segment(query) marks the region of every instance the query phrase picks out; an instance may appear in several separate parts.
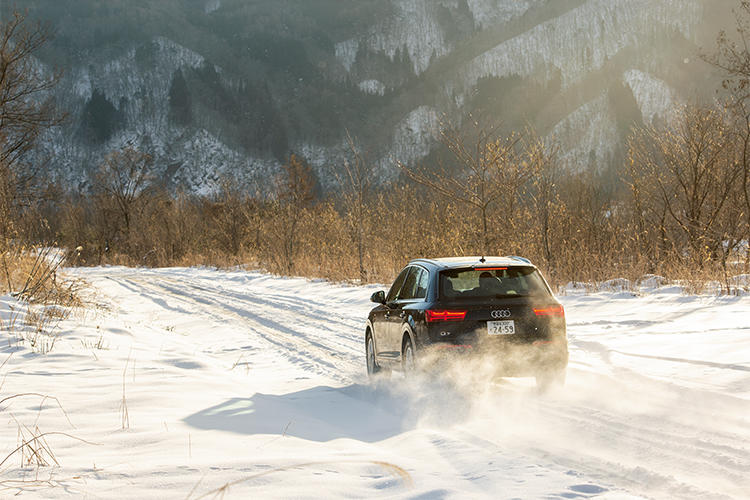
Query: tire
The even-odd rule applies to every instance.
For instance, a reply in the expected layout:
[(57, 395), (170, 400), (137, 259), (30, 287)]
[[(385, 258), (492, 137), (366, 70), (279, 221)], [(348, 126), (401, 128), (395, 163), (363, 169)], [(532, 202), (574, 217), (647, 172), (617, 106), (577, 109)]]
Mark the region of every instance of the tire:
[(374, 341), (371, 334), (368, 331), (366, 338), (366, 365), (369, 378), (373, 378), (380, 375), (389, 376), (391, 371), (380, 366), (379, 366), (375, 357)]
[(413, 376), (416, 371), (416, 361), (415, 350), (412, 342), (410, 337), (406, 336), (403, 343), (402, 348), (402, 370), (405, 376), (408, 377)]
[(561, 388), (565, 385), (566, 379), (566, 367), (542, 371), (536, 374), (536, 383), (537, 387), (540, 392), (545, 392), (551, 389)]

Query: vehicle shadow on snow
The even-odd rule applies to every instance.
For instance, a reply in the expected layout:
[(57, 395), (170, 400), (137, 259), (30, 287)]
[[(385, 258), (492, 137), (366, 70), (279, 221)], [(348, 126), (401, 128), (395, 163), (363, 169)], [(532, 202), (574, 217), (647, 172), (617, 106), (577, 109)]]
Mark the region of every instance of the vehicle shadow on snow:
[(184, 421), (194, 427), (206, 430), (221, 430), (243, 434), (266, 434), (295, 436), (303, 439), (324, 442), (342, 438), (349, 438), (369, 442), (376, 442), (395, 436), (408, 429), (408, 404), (405, 398), (374, 386), (356, 384), (338, 388), (321, 386), (282, 395), (275, 395), (258, 393), (249, 398), (233, 398), (187, 417)]
[(471, 405), (466, 396), (456, 391), (446, 390), (446, 386), (430, 384), (428, 388), (423, 384), (409, 388), (394, 389), (384, 384), (354, 384), (342, 387), (319, 386), (304, 390), (280, 395), (258, 393), (249, 398), (234, 398), (186, 417), (184, 421), (195, 428), (207, 430), (220, 430), (249, 435), (257, 434), (286, 435), (314, 441), (325, 442), (342, 438), (347, 438), (367, 442), (377, 442), (396, 436), (421, 424), (437, 421), (446, 422), (458, 422), (470, 412)]

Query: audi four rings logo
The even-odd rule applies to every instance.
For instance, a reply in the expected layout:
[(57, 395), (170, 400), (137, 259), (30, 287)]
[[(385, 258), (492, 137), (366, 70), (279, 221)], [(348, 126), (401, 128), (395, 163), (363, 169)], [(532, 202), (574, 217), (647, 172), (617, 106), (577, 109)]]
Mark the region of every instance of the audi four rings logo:
[(508, 308), (503, 310), (493, 310), (491, 313), (492, 318), (495, 319), (509, 318), (511, 316), (511, 312)]

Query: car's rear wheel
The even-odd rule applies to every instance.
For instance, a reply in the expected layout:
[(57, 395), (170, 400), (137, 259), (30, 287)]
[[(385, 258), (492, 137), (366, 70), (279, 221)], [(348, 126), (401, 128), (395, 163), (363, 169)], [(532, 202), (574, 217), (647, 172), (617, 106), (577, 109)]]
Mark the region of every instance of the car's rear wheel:
[(370, 378), (381, 375), (390, 375), (390, 370), (384, 369), (378, 365), (375, 355), (374, 341), (371, 334), (368, 332), (366, 339), (366, 355), (367, 373)]
[(402, 348), (402, 369), (405, 375), (408, 376), (412, 375), (416, 370), (416, 360), (414, 347), (410, 337), (407, 336), (404, 340)]

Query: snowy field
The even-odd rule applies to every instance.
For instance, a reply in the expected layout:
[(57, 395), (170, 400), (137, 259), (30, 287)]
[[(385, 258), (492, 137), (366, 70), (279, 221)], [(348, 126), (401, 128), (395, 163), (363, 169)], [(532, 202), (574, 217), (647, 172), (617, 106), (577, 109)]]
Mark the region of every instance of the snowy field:
[[(18, 454), (0, 465), (0, 497), (73, 498), (477, 498), (567, 499), (574, 498), (748, 498), (750, 490), (750, 297), (691, 297), (667, 287), (637, 296), (623, 293), (569, 294), (561, 298), (567, 313), (571, 358), (566, 388), (553, 394), (539, 395), (531, 379), (509, 379), (489, 385), (474, 373), (446, 380), (436, 376), (410, 385), (397, 374), (387, 383), (369, 384), (364, 369), (363, 325), (375, 287), (353, 287), (253, 273), (193, 269), (139, 270), (123, 268), (97, 268), (72, 271), (94, 287), (97, 306), (64, 322), (53, 350), (45, 356), (1, 329), (0, 398), (31, 392), (55, 396), (60, 404), (31, 395), (0, 402), (0, 459), (17, 447), (19, 426), (28, 431), (67, 433), (47, 435), (46, 442), (60, 466), (21, 468)], [(0, 313), (7, 324), (11, 299), (0, 297)]]

